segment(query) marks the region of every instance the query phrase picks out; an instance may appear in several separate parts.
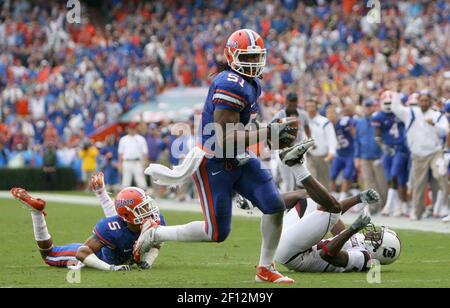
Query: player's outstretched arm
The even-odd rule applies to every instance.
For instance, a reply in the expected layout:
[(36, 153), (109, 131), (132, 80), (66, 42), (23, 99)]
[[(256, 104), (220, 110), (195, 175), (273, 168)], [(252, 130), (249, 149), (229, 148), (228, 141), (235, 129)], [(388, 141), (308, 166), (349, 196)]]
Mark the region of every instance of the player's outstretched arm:
[(336, 267), (347, 267), (349, 260), (349, 256), (347, 252), (342, 250), (343, 247), (348, 240), (354, 235), (364, 228), (370, 223), (371, 219), (368, 214), (363, 212), (360, 215), (350, 227), (337, 236), (331, 241), (321, 248), (320, 257), (327, 262)]
[(103, 271), (117, 271), (130, 270), (130, 267), (127, 265), (111, 265), (101, 260), (96, 256), (96, 252), (98, 252), (104, 245), (94, 237), (92, 235), (84, 244), (84, 245), (79, 248), (75, 257), (85, 265), (92, 268)]
[(99, 200), (105, 215), (105, 217), (111, 217), (117, 215), (114, 204), (113, 200), (110, 197), (106, 190), (105, 184), (104, 181), (104, 176), (103, 172), (98, 172), (100, 173), (97, 173), (92, 176), (90, 184), (92, 189)]
[(138, 263), (137, 264), (139, 268), (147, 270), (152, 268), (154, 263), (159, 255), (161, 247), (161, 245), (156, 245), (150, 249), (144, 256), (144, 261), (142, 261)]
[(346, 212), (351, 208), (356, 205), (362, 203), (370, 204), (374, 204), (380, 202), (381, 198), (379, 194), (376, 190), (372, 189), (369, 189), (362, 192), (355, 196), (350, 197), (341, 201), (340, 201), (342, 212), (343, 215)]

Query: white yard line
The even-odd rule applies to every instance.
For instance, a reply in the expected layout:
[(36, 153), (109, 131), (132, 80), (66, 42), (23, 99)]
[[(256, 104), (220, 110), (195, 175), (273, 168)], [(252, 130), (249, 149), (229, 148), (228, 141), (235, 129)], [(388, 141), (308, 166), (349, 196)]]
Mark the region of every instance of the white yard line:
[[(405, 218), (397, 218), (378, 216), (374, 216), (373, 219), (374, 224), (388, 226), (393, 229), (399, 229), (421, 231), (433, 232), (450, 234), (450, 223), (442, 223), (441, 221), (434, 219), (425, 219), (421, 221), (411, 221)], [(33, 193), (34, 196), (44, 199), (48, 202), (54, 202), (71, 204), (76, 205), (99, 206), (96, 196), (81, 196), (61, 194)], [(191, 202), (180, 203), (180, 202), (163, 199), (156, 201), (162, 211), (168, 210), (175, 211), (196, 212), (201, 213), (202, 211), (199, 203)], [(261, 216), (261, 212), (256, 208), (252, 213), (233, 207), (233, 215), (236, 216), (252, 218), (257, 218)], [(353, 213), (348, 213), (343, 216), (343, 221), (346, 223), (352, 223), (358, 215)], [(12, 197), (8, 191), (0, 191), (0, 198), (7, 199), (12, 199)]]

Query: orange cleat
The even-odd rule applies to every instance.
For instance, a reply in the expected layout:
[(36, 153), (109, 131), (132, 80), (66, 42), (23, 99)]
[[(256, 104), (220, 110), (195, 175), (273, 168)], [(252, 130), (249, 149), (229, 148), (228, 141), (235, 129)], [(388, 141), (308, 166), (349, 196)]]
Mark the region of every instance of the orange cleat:
[(13, 197), (19, 201), (29, 209), (33, 211), (36, 211), (41, 212), (45, 215), (46, 215), (45, 211), (44, 211), (46, 203), (43, 199), (37, 198), (32, 197), (25, 189), (15, 187), (10, 190), (11, 193)]
[(276, 270), (274, 264), (272, 263), (273, 264), (269, 267), (261, 266), (257, 266), (257, 271), (255, 277), (255, 281), (258, 282), (265, 282), (283, 284), (292, 284), (296, 281), (286, 276), (284, 276)]

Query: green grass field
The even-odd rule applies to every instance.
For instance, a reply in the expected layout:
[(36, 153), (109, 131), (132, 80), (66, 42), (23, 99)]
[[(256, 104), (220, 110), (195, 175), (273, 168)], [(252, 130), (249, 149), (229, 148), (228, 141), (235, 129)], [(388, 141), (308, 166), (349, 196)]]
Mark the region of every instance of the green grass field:
[[(193, 287), (212, 287), (216, 288), (231, 287), (261, 287), (274, 286), (255, 283), (253, 279), (259, 254), (260, 240), (258, 219), (234, 217), (232, 235), (223, 243), (166, 243), (153, 269), (149, 271), (142, 271), (135, 268), (130, 272), (99, 272), (88, 268), (81, 271), (81, 284), (70, 284), (65, 280), (69, 270), (49, 267), (42, 262), (33, 237), (31, 219), (28, 211), (20, 207), (16, 201), (0, 199), (2, 215), (0, 215), (0, 287)], [(395, 265), (383, 268), (381, 278), (382, 284), (367, 284), (365, 273), (335, 274), (315, 274), (289, 273), (297, 282), (293, 287), (301, 288), (320, 287), (450, 287), (450, 235), (430, 233), (398, 231), (404, 243), (401, 258)], [(102, 216), (101, 208), (50, 203), (48, 209), (47, 223), (56, 245), (84, 241), (89, 235), (94, 225)], [(177, 212), (164, 212), (169, 224), (178, 224), (201, 218), (201, 214)], [(283, 272), (287, 272), (280, 264), (277, 268)]]

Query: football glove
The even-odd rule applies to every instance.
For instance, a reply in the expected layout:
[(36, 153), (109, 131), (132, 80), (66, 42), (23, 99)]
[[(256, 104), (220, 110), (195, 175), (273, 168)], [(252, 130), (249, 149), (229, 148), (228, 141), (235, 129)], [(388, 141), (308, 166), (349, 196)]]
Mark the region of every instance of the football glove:
[(276, 119), (269, 123), (267, 127), (268, 129), (268, 137), (267, 142), (270, 149), (272, 146), (271, 135), (272, 137), (272, 132), (275, 132), (279, 139), (279, 144), (285, 143), (288, 144), (292, 142), (297, 138), (291, 134), (291, 132), (296, 130), (297, 129), (291, 126), (296, 120), (286, 121), (287, 122), (282, 122), (278, 119)]
[(365, 211), (363, 211), (353, 223), (350, 228), (353, 230), (358, 232), (363, 229), (371, 222), (371, 218), (369, 214)]

